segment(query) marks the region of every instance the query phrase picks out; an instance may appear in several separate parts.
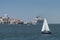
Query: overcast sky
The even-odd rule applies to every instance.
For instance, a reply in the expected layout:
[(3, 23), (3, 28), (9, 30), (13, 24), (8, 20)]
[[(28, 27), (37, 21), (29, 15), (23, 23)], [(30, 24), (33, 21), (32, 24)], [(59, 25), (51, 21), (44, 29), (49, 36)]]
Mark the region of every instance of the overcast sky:
[(27, 21), (31, 21), (35, 18), (33, 17), (39, 16), (43, 18), (46, 17), (48, 21), (48, 23), (60, 23), (60, 0), (0, 0), (0, 16), (3, 16), (3, 14), (7, 14), (10, 15), (8, 16), (12, 18), (21, 19)]

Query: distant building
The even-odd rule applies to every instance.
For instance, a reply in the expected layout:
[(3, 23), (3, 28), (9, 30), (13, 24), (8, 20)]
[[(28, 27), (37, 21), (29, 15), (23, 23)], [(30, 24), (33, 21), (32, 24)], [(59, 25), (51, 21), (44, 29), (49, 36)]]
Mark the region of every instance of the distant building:
[(9, 18), (7, 14), (6, 14), (2, 17), (3, 23), (8, 23)]
[(9, 23), (12, 24), (23, 24), (23, 21), (21, 21), (17, 19), (9, 19)]
[(38, 15), (36, 18), (35, 16), (35, 18), (32, 22), (32, 24), (43, 23), (43, 19), (41, 17), (40, 19)]
[(43, 19), (41, 18), (38, 17), (40, 16), (35, 17), (35, 19), (31, 22), (24, 21), (22, 20), (9, 18), (7, 14), (3, 15), (5, 16), (0, 17), (0, 24), (33, 24), (42, 23), (43, 21)]
[(0, 22), (2, 25), (3, 20), (1, 16), (0, 18)]

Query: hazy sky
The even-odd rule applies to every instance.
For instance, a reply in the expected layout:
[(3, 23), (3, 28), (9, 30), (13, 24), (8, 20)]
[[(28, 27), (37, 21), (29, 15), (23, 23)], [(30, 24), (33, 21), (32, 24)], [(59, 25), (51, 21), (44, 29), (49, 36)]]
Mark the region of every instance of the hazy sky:
[(34, 19), (34, 17), (39, 16), (43, 18), (46, 17), (49, 23), (60, 23), (60, 0), (0, 0), (0, 16), (3, 16), (3, 14), (8, 14), (9, 16), (10, 17), (15, 18), (19, 19), (18, 18), (23, 20), (28, 21), (26, 20), (30, 21)]

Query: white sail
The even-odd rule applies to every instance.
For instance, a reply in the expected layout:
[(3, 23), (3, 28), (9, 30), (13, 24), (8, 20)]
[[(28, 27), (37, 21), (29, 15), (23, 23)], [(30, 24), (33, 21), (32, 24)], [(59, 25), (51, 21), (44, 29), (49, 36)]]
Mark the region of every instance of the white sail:
[(46, 18), (44, 18), (43, 26), (41, 31), (50, 31)]

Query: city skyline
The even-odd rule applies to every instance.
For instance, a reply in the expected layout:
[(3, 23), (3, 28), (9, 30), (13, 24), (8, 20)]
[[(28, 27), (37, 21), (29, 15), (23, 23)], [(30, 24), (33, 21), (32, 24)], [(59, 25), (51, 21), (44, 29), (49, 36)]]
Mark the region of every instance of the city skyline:
[(3, 14), (8, 14), (9, 17), (14, 18), (21, 19), (27, 21), (32, 21), (36, 16), (40, 16), (41, 18), (45, 18), (46, 17), (48, 21), (48, 23), (60, 23), (60, 7), (59, 3), (60, 5), (60, 0), (0, 0), (0, 16), (5, 15)]

